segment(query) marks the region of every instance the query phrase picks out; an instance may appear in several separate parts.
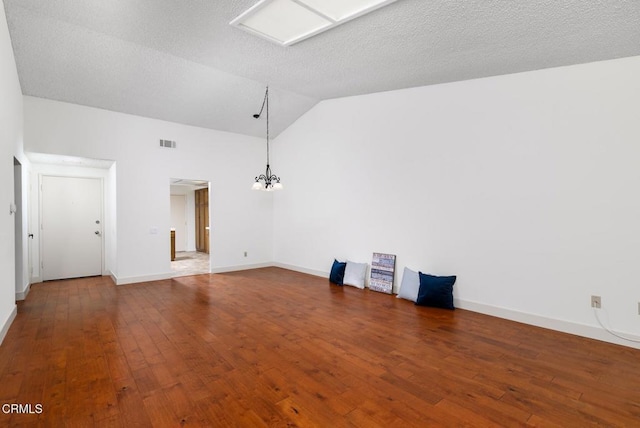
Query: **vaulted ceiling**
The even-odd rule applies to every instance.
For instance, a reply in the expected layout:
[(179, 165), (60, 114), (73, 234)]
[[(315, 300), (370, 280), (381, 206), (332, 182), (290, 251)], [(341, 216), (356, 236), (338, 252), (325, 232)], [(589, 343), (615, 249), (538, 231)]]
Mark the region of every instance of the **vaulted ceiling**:
[(265, 85), (270, 85), (272, 130), (276, 136), (320, 100), (631, 56), (640, 55), (640, 0), (539, 0), (535, 1), (477, 0), (400, 0), (372, 13), (289, 47), (282, 47), (228, 25), (230, 21), (258, 1), (254, 0), (207, 1), (149, 0), (4, 0), (22, 90), (24, 94), (197, 126), (263, 137), (265, 125), (251, 116), (260, 109)]

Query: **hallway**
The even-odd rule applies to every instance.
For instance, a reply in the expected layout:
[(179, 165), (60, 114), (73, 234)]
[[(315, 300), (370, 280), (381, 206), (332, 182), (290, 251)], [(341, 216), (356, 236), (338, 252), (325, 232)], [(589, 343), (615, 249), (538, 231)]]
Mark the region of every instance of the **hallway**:
[(174, 273), (172, 277), (178, 277), (199, 274), (205, 274), (210, 272), (209, 259), (209, 254), (195, 251), (189, 251), (185, 252), (176, 252), (176, 260), (171, 262), (171, 268)]

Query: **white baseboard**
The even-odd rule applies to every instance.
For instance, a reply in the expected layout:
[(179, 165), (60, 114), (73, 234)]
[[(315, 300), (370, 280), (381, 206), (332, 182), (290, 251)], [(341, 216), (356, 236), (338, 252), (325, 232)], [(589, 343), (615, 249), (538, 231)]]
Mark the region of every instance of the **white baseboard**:
[(32, 277), (30, 281), (30, 285), (35, 284), (43, 282), (42, 278), (38, 276), (36, 277)]
[[(147, 275), (131, 277), (119, 277), (111, 272), (107, 272), (116, 285), (122, 285), (134, 283), (153, 281), (169, 279), (173, 278), (175, 273), (171, 272), (162, 274)], [(221, 273), (246, 270), (260, 268), (275, 266), (271, 263), (258, 263), (260, 264), (240, 265), (215, 268), (211, 269), (211, 273)]]
[[(640, 343), (625, 340), (615, 336), (598, 326), (593, 326), (562, 320), (553, 319), (534, 314), (522, 312), (505, 308), (493, 306), (477, 302), (454, 299), (455, 307), (496, 317), (509, 320), (584, 337), (629, 347), (640, 349)], [(275, 262), (273, 266), (304, 273), (327, 278), (329, 277), (329, 272), (320, 271), (283, 263)], [(640, 341), (640, 337), (631, 334), (615, 332), (631, 339)]]
[(110, 275), (112, 279), (116, 285), (121, 285), (135, 283), (154, 281), (169, 279), (173, 277), (173, 271), (168, 273), (158, 274), (128, 277), (124, 277), (120, 278), (112, 273)]
[(307, 268), (291, 265), (283, 263), (276, 262), (271, 265), (277, 267), (289, 270), (295, 271), (325, 278), (329, 278), (330, 272), (326, 272)]
[(273, 267), (275, 264), (268, 262), (270, 263), (263, 263), (243, 265), (230, 266), (213, 268), (211, 269), (211, 273), (224, 273), (238, 271), (254, 269), (269, 267)]
[[(593, 339), (629, 347), (640, 349), (640, 343), (625, 340), (615, 336), (598, 326), (587, 325), (568, 321), (549, 318), (538, 315), (472, 301), (454, 299), (455, 307), (487, 315), (562, 332)], [(329, 272), (323, 271), (277, 262), (262, 263), (211, 268), (211, 273), (223, 273), (269, 267), (277, 267), (325, 278), (329, 278)], [(168, 279), (174, 277), (172, 272), (161, 274), (119, 278), (111, 272), (108, 272), (115, 284), (120, 285)], [(12, 314), (0, 331), (0, 344), (6, 331), (17, 314), (15, 306)], [(640, 337), (630, 334), (620, 332), (620, 334), (631, 339), (640, 341)], [(29, 291), (29, 286), (25, 291), (21, 300), (25, 298)], [(33, 278), (32, 283), (40, 282), (38, 278)], [(16, 300), (18, 297), (21, 293), (16, 293)]]
[(11, 312), (7, 318), (1, 326), (0, 331), (0, 345), (1, 345), (12, 323), (16, 317), (17, 315), (17, 306), (14, 304), (13, 308)]
[[(517, 311), (506, 308), (498, 307), (476, 302), (454, 299), (456, 308), (463, 309), (484, 314), (540, 327), (584, 337), (629, 347), (640, 349), (640, 343), (625, 340), (615, 336), (598, 326), (592, 326), (568, 321), (549, 318), (534, 314)], [(631, 339), (640, 341), (640, 337), (631, 334), (615, 332)]]
[(30, 284), (27, 284), (25, 288), (22, 292), (16, 292), (16, 296), (15, 297), (16, 301), (20, 301), (25, 300), (30, 290)]

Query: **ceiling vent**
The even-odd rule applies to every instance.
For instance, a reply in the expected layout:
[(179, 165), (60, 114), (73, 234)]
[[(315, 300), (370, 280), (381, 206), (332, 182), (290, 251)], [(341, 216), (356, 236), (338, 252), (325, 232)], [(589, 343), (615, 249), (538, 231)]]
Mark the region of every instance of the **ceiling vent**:
[(160, 139), (160, 147), (172, 148), (176, 148), (176, 143), (175, 141), (167, 140)]

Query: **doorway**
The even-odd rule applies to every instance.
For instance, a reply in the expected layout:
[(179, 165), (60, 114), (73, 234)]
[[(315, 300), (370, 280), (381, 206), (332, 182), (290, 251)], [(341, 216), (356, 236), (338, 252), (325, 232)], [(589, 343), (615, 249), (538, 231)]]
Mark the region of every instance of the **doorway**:
[(171, 267), (174, 277), (206, 273), (210, 272), (209, 250), (210, 246), (209, 227), (209, 182), (204, 180), (178, 179), (172, 178), (170, 182), (171, 244)]
[(15, 291), (17, 299), (24, 299), (25, 290), (24, 271), (24, 254), (25, 234), (23, 231), (22, 181), (22, 165), (14, 156), (14, 202), (15, 206), (14, 213), (14, 223), (15, 239), (14, 243), (15, 253)]
[(101, 178), (86, 178), (43, 175), (41, 179), (41, 239), (42, 251), (41, 264), (43, 281), (51, 280), (102, 275), (103, 259), (103, 215), (102, 211), (103, 187)]

